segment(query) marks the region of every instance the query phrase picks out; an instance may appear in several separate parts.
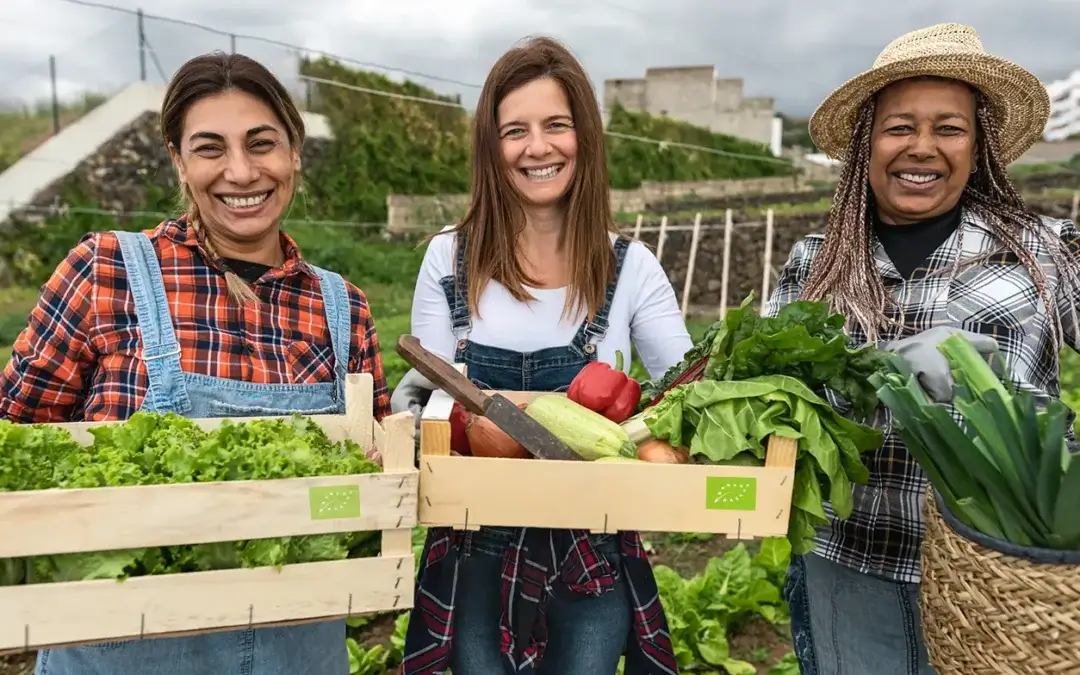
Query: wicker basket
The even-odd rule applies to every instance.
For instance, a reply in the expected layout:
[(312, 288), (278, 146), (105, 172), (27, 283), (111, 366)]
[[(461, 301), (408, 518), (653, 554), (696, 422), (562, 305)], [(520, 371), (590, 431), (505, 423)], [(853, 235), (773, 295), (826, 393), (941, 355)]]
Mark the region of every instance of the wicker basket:
[(924, 637), (931, 664), (940, 675), (1048, 675), (1080, 673), (1080, 552), (1022, 548), (982, 535), (955, 518), (932, 490), (926, 501), (926, 534), (922, 549), (922, 577), (920, 600)]

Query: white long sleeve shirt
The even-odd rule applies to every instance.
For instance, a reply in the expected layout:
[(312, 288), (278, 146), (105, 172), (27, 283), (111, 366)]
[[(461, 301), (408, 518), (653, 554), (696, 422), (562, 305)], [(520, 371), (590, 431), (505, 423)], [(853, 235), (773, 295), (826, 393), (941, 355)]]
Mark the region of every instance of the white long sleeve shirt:
[[(609, 313), (609, 328), (597, 347), (597, 359), (614, 366), (617, 349), (623, 353), (624, 370), (630, 371), (631, 341), (651, 377), (658, 377), (680, 361), (692, 344), (672, 286), (655, 255), (642, 243), (634, 242), (628, 248)], [(478, 304), (479, 315), (473, 315), (469, 339), (474, 343), (521, 352), (530, 352), (546, 348), (571, 344), (584, 319), (584, 309), (574, 318), (562, 317), (567, 289), (528, 289), (535, 301), (521, 302), (514, 299), (502, 284), (492, 281), (487, 284)], [(454, 273), (456, 234), (444, 234), (434, 238), (427, 249), (418, 278), (412, 305), (411, 330), (425, 348), (448, 361), (453, 361), (457, 340), (463, 337), (452, 332), (449, 302), (439, 280)]]

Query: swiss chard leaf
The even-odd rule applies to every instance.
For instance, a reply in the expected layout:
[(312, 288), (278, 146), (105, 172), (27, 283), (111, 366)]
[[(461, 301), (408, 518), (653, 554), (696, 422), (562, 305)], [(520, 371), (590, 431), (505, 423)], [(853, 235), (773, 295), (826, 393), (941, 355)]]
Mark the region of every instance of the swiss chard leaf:
[[(852, 484), (866, 482), (868, 471), (859, 454), (880, 447), (883, 435), (880, 431), (854, 423), (837, 413), (826, 401), (797, 379), (779, 374), (735, 381), (706, 380), (676, 387), (646, 413), (644, 420), (653, 437), (688, 448), (691, 454), (715, 462), (726, 462), (746, 451), (762, 459), (765, 454), (765, 439), (773, 435), (798, 439), (792, 513), (789, 523), (789, 537), (796, 552), (803, 553), (811, 549), (815, 527), (827, 523), (822, 500), (826, 494), (835, 513), (842, 518), (848, 517), (853, 509)], [(696, 421), (691, 428), (686, 423), (687, 418)]]

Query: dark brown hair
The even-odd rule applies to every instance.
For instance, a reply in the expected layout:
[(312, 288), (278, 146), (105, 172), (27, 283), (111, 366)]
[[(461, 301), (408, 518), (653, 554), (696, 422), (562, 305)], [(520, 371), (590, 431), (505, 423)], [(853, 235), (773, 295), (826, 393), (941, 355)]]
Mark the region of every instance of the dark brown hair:
[[(301, 151), (305, 137), (305, 129), (302, 117), (287, 90), (265, 66), (247, 56), (217, 51), (190, 59), (179, 68), (170, 82), (164, 96), (161, 113), (161, 131), (165, 145), (179, 154), (183, 132), (184, 119), (188, 110), (201, 99), (235, 89), (246, 93), (260, 100), (270, 108), (284, 126), (291, 147), (297, 154)], [(201, 228), (203, 224), (189, 187), (182, 183), (179, 190), (187, 212), (189, 225), (209, 253), (216, 257), (217, 253)], [(231, 296), (241, 304), (258, 300), (249, 286), (231, 271), (226, 271), (225, 276)]]
[(566, 196), (566, 218), (561, 243), (566, 253), (571, 273), (565, 312), (577, 312), (584, 306), (591, 319), (604, 304), (606, 288), (614, 277), (614, 259), (609, 233), (617, 231), (611, 209), (602, 117), (594, 89), (583, 67), (566, 47), (549, 37), (535, 37), (505, 53), (493, 66), (480, 93), (473, 126), (470, 202), (466, 215), (452, 231), (461, 232), (467, 240), (466, 264), (468, 281), (467, 296), (470, 309), (476, 314), (478, 301), (489, 280), (504, 285), (518, 302), (532, 299), (524, 286), (537, 284), (527, 276), (517, 255), (517, 237), (526, 224), (521, 197), (511, 181), (502, 155), (498, 125), (498, 106), (508, 94), (537, 79), (550, 77), (562, 87), (569, 101), (578, 148), (571, 185)]
[[(858, 326), (870, 341), (879, 339), (883, 329), (902, 327), (887, 318), (886, 310), (894, 304), (876, 270), (870, 240), (870, 218), (874, 203), (869, 184), (869, 170), (876, 99), (872, 96), (862, 107), (852, 131), (851, 149), (837, 185), (821, 250), (815, 258), (801, 298), (809, 300), (829, 299), (834, 310), (848, 317), (849, 326)], [(1000, 245), (999, 249), (976, 258), (962, 261), (964, 267), (978, 264), (1005, 251), (1014, 255), (1027, 270), (1039, 293), (1052, 324), (1056, 355), (1064, 340), (1061, 317), (1048, 286), (1046, 273), (1033, 252), (1023, 244), (1022, 234), (1025, 230), (1035, 235), (1046, 247), (1060, 273), (1060, 282), (1071, 288), (1080, 288), (1080, 262), (1073, 258), (1040, 217), (1029, 210), (1010, 178), (1000, 158), (998, 123), (980, 92), (972, 86), (976, 102), (976, 146), (975, 171), (969, 177), (960, 199), (985, 222)], [(952, 273), (961, 269), (959, 260)]]

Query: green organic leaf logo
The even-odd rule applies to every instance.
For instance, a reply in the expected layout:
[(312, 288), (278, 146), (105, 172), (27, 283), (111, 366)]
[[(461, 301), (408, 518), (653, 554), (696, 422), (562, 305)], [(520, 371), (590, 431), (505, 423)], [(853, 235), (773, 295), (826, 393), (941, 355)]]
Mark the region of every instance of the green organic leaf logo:
[(345, 518), (357, 518), (361, 516), (359, 485), (314, 486), (309, 489), (309, 498), (310, 516), (312, 520), (321, 520)]
[(706, 503), (704, 507), (708, 510), (729, 510), (752, 511), (756, 509), (756, 497), (757, 479), (752, 477), (723, 477), (707, 476), (705, 485)]

